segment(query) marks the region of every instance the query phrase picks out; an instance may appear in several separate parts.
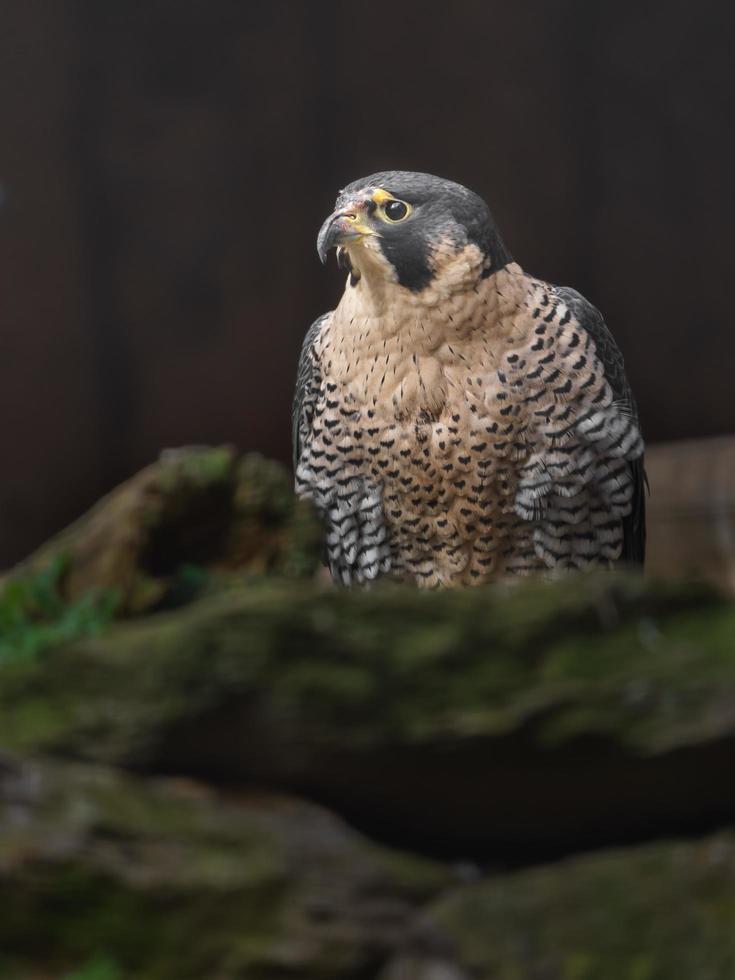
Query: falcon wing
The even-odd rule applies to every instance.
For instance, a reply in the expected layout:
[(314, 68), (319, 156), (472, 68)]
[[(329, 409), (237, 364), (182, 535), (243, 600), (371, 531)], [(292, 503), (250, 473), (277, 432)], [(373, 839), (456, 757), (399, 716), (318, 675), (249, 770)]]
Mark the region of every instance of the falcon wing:
[[(624, 412), (629, 413), (631, 421), (639, 428), (637, 407), (625, 373), (623, 357), (599, 310), (575, 290), (569, 287), (557, 287), (556, 293), (569, 307), (581, 327), (589, 333), (594, 342), (607, 379), (612, 389), (617, 403)], [(645, 513), (645, 494), (648, 486), (642, 454), (629, 462), (632, 484), (631, 513), (623, 519), (624, 540), (621, 561), (643, 564), (645, 559), (646, 528)]]
[(299, 358), (292, 410), (292, 446), (294, 475), (297, 468), (304, 442), (308, 437), (313, 422), (313, 408), (320, 382), (320, 377), (318, 364), (314, 356), (313, 348), (322, 326), (331, 314), (327, 313), (318, 318), (311, 326), (305, 336)]
[(508, 396), (522, 400), (516, 409), (523, 414), (533, 450), (520, 469), (514, 510), (533, 526), (533, 551), (550, 567), (585, 567), (593, 563), (621, 560), (642, 563), (645, 544), (645, 474), (643, 468), (643, 445), (639, 429), (636, 405), (625, 375), (623, 359), (599, 312), (575, 290), (536, 282), (539, 304), (531, 314), (533, 321), (529, 342), (514, 361), (511, 370), (524, 375), (514, 380), (509, 376)]

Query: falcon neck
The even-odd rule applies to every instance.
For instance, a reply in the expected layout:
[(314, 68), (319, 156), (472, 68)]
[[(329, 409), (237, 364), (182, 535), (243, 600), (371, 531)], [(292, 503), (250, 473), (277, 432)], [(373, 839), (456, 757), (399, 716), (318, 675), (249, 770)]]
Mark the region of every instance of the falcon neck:
[(384, 405), (403, 419), (424, 411), (438, 417), (452, 387), (463, 384), (467, 364), (477, 363), (479, 357), (491, 370), (524, 327), (525, 318), (517, 315), (521, 305), (528, 302), (528, 279), (517, 266), (510, 266), (489, 277), (456, 289), (445, 283), (432, 283), (433, 295), (430, 300), (425, 291), (418, 295), (397, 286), (385, 291), (390, 302), (376, 308), (369, 292), (357, 285), (348, 289), (317, 340), (316, 352), (331, 380), (343, 386), (344, 392), (355, 404)]
[(408, 353), (427, 354), (447, 343), (460, 343), (472, 337), (478, 329), (491, 333), (505, 333), (511, 324), (502, 322), (517, 309), (526, 291), (525, 276), (518, 265), (510, 264), (493, 275), (483, 278), (479, 259), (470, 246), (444, 264), (427, 287), (419, 292), (414, 292), (385, 277), (364, 272), (354, 284), (348, 283), (332, 318), (331, 333), (357, 354), (373, 352), (379, 344), (399, 345), (401, 350)]

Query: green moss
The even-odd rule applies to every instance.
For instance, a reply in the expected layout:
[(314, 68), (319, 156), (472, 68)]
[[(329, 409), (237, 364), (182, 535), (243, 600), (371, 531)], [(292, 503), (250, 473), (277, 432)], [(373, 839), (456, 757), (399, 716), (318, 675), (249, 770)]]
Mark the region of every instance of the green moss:
[(307, 502), (297, 500), (293, 494), (291, 474), (282, 466), (257, 454), (248, 454), (239, 461), (233, 502), (234, 512), (233, 545), (235, 550), (260, 552), (260, 571), (278, 573), (290, 578), (310, 577), (316, 572), (321, 562), (323, 530), (312, 508)]
[(96, 768), (39, 761), (21, 764), (5, 759), (0, 788), (0, 947), (5, 977), (58, 976), (113, 968), (135, 980), (195, 980), (216, 975), (224, 980), (274, 980), (283, 976), (339, 980), (366, 975), (366, 966), (392, 949), (413, 909), (444, 887), (449, 877), (440, 866), (371, 845), (319, 808), (291, 799), (258, 793), (227, 799), (184, 781), (150, 781)]
[(238, 466), (235, 506), (238, 514), (243, 519), (256, 518), (270, 524), (286, 519), (295, 505), (291, 478), (283, 466), (258, 454), (250, 454), (242, 458)]
[[(114, 592), (116, 613), (121, 618), (178, 607), (202, 596), (228, 590), (267, 575), (277, 574), (290, 579), (311, 577), (320, 565), (323, 531), (310, 505), (294, 499), (291, 476), (283, 466), (256, 455), (239, 456), (231, 447), (211, 449), (191, 448), (165, 451), (157, 461), (114, 490), (85, 515), (38, 550), (9, 575), (0, 609), (0, 643), (5, 636), (14, 648), (34, 651), (90, 631), (104, 599)], [(42, 584), (50, 575), (54, 601), (65, 600), (64, 618), (52, 620), (53, 630), (35, 616), (32, 631), (16, 623), (19, 606), (25, 618), (29, 580)], [(56, 573), (58, 563), (63, 563), (63, 574)]]
[(240, 960), (240, 968), (229, 975), (244, 976), (248, 963), (266, 957), (277, 938), (283, 888), (259, 888), (256, 892), (236, 886), (216, 890), (200, 878), (198, 894), (194, 875), (190, 892), (173, 884), (141, 889), (82, 866), (58, 864), (36, 869), (25, 885), (19, 883), (3, 904), (11, 907), (0, 923), (0, 944), (19, 961), (39, 962), (38, 927), (42, 923), (45, 946), (57, 964), (77, 962), (89, 954), (90, 948), (104, 948), (123, 975), (149, 980), (198, 980), (228, 958)]
[(0, 590), (0, 667), (9, 663), (33, 660), (39, 653), (69, 641), (98, 633), (112, 620), (118, 604), (118, 596), (113, 590), (99, 591), (91, 590), (75, 602), (67, 602), (62, 598), (61, 584), (69, 564), (67, 556), (60, 554), (50, 560), (46, 566), (37, 571), (9, 579)]
[(228, 484), (232, 479), (236, 454), (233, 447), (192, 448), (170, 451), (161, 455), (158, 472), (158, 484), (162, 492), (169, 494), (180, 493), (183, 487), (189, 487), (190, 491), (205, 490), (214, 486)]
[(688, 741), (728, 733), (735, 686), (735, 608), (709, 594), (610, 576), (544, 584), (428, 595), (396, 586), (355, 593), (273, 580), (217, 596), (165, 616), (113, 629), (102, 637), (65, 648), (39, 670), (32, 665), (7, 672), (0, 694), (7, 743), (21, 747), (74, 746), (76, 751), (106, 758), (144, 758), (149, 746), (172, 724), (184, 722), (235, 698), (256, 698), (265, 710), (286, 716), (290, 725), (303, 723), (341, 745), (415, 744), (435, 738), (502, 735), (536, 720), (535, 734), (542, 744), (559, 744), (580, 732), (608, 734), (638, 751), (658, 751)]
[(65, 975), (61, 980), (123, 980), (123, 974), (119, 966), (116, 961), (106, 956), (95, 956), (79, 969)]
[(661, 843), (567, 860), (555, 865), (497, 878), (458, 890), (425, 915), (426, 926), (432, 929), (437, 941), (452, 949), (456, 968), (469, 975), (509, 980), (540, 976), (552, 980), (696, 980), (735, 977), (735, 890), (735, 838), (722, 834), (702, 842)]

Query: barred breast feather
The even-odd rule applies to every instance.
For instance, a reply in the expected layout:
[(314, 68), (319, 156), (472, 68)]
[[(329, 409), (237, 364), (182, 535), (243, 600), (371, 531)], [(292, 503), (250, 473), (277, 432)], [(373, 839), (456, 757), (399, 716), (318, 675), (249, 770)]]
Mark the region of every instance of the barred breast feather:
[(390, 284), (381, 306), (366, 305), (358, 284), (347, 288), (337, 309), (316, 321), (307, 334), (301, 356), (294, 409), (294, 461), (297, 493), (313, 500), (326, 522), (326, 558), (335, 580), (348, 584), (388, 575), (426, 587), (476, 584), (508, 575), (642, 560), (644, 547), (643, 448), (634, 401), (626, 380), (621, 356), (598, 311), (576, 292), (534, 279), (513, 263), (485, 278), (477, 274), (482, 258), (472, 245), (447, 255), (433, 283), (418, 296)]

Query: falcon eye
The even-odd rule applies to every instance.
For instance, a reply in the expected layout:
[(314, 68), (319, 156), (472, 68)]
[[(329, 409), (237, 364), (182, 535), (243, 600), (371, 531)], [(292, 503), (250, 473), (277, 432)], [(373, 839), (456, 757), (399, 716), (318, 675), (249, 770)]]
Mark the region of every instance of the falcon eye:
[(397, 222), (402, 220), (407, 217), (409, 210), (408, 206), (404, 202), (397, 200), (388, 200), (384, 206), (384, 212), (386, 217), (393, 222)]

